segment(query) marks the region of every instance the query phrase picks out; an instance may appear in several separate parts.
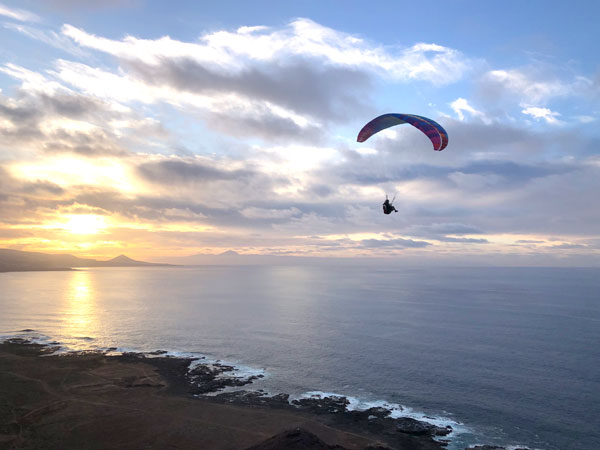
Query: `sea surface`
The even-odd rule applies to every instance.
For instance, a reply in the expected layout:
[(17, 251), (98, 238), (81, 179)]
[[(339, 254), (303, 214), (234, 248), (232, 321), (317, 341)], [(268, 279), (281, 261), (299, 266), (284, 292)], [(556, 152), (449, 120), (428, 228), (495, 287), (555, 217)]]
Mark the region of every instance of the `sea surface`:
[(274, 393), (286, 392), (296, 397), (328, 392), (349, 397), (356, 409), (384, 403), (395, 408), (394, 414), (409, 414), (454, 426), (450, 448), (456, 449), (475, 444), (519, 445), (548, 450), (600, 450), (600, 269), (568, 268), (423, 268), (304, 266), (206, 266), (198, 267), (95, 268), (63, 272), (0, 273), (0, 333), (4, 336), (29, 336), (61, 342), (67, 349), (117, 348), (140, 351), (166, 350), (178, 354), (199, 354), (238, 365), (239, 370), (266, 375), (252, 386)]

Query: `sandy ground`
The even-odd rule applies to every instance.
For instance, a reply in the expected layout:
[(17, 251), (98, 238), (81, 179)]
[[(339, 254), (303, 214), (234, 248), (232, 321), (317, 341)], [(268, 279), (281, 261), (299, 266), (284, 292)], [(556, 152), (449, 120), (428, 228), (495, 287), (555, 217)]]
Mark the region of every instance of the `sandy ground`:
[[(299, 427), (315, 434), (328, 445), (338, 445), (348, 449), (363, 449), (370, 445), (384, 444), (380, 438), (334, 427), (322, 417), (294, 411), (264, 407), (222, 404), (195, 398), (178, 391), (154, 366), (142, 361), (125, 361), (96, 354), (86, 354), (74, 356), (40, 356), (44, 351), (44, 346), (3, 343), (0, 347), (0, 449), (120, 449), (233, 449), (238, 450), (257, 445), (279, 433)], [(406, 449), (440, 449), (438, 445), (407, 435), (401, 442), (394, 442), (389, 448)]]

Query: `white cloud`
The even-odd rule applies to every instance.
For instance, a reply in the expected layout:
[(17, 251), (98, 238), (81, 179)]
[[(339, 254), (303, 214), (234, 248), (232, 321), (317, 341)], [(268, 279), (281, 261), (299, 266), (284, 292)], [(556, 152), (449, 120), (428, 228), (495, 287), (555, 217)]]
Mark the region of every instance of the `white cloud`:
[(32, 39), (40, 41), (78, 57), (82, 57), (86, 56), (86, 52), (82, 48), (78, 46), (69, 38), (63, 34), (59, 34), (53, 31), (44, 31), (30, 26), (13, 23), (5, 23), (3, 27), (18, 32)]
[(591, 116), (585, 115), (580, 115), (582, 116), (577, 116), (576, 119), (580, 122), (585, 124), (590, 123), (591, 123), (597, 120), (596, 118)]
[(419, 43), (404, 52), (403, 55), (392, 63), (390, 68), (396, 77), (402, 79), (422, 79), (430, 82), (435, 85), (441, 85), (451, 83), (459, 80), (468, 69), (471, 63), (458, 51), (450, 48), (432, 44)]
[[(242, 27), (234, 31), (220, 31), (204, 34), (196, 42), (182, 42), (167, 36), (152, 40), (129, 36), (116, 40), (94, 35), (70, 25), (63, 25), (62, 33), (79, 46), (96, 50), (115, 56), (121, 65), (116, 72), (62, 60), (57, 63), (57, 77), (91, 95), (120, 102), (169, 103), (180, 108), (191, 107), (201, 110), (206, 124), (217, 131), (239, 137), (243, 135), (263, 138), (286, 139), (293, 137), (304, 142), (317, 143), (324, 136), (323, 129), (329, 122), (347, 121), (354, 110), (364, 110), (363, 99), (355, 93), (367, 90), (374, 76), (405, 82), (419, 80), (438, 85), (459, 81), (471, 63), (457, 50), (434, 44), (419, 43), (403, 50), (392, 52), (382, 46), (369, 43), (358, 37), (323, 26), (307, 19), (298, 19), (283, 27)], [(234, 126), (224, 126), (225, 118), (233, 119)]]
[(77, 155), (82, 158), (95, 158), (107, 155), (112, 157), (125, 155), (130, 151), (138, 151), (152, 147), (158, 140), (166, 141), (169, 137), (167, 132), (155, 119), (141, 116), (137, 112), (114, 101), (106, 101), (69, 88), (40, 73), (34, 72), (13, 64), (0, 66), (0, 71), (21, 81), (20, 86), (13, 97), (0, 95), (0, 149), (10, 149), (11, 155), (30, 156), (36, 154), (52, 155), (65, 154)]
[(493, 70), (486, 73), (481, 80), (482, 91), (489, 96), (500, 96), (507, 94), (517, 97), (520, 102), (530, 104), (544, 104), (555, 98), (579, 94), (589, 89), (590, 81), (582, 77), (576, 77), (571, 83), (549, 75), (553, 68), (546, 68), (542, 70), (538, 68), (522, 68), (524, 69), (500, 70)]
[(285, 209), (269, 209), (254, 207), (249, 207), (241, 210), (241, 214), (246, 217), (252, 219), (288, 219), (294, 216), (300, 216), (301, 212), (299, 209), (294, 207)]
[(307, 146), (292, 144), (293, 145), (268, 147), (255, 147), (253, 154), (257, 156), (248, 159), (258, 167), (260, 167), (267, 173), (289, 174), (295, 177), (301, 178), (304, 173), (309, 173), (318, 168), (331, 163), (339, 159), (339, 152), (334, 148)]
[(73, 26), (67, 24), (62, 27), (62, 33), (72, 39), (81, 46), (104, 52), (123, 59), (140, 60), (152, 64), (159, 64), (162, 58), (166, 57), (177, 58), (188, 58), (196, 61), (217, 64), (226, 63), (235, 64), (235, 58), (223, 51), (218, 51), (206, 45), (176, 41), (167, 36), (154, 40), (139, 39), (128, 35), (121, 41), (95, 36)]
[(551, 124), (561, 124), (562, 122), (556, 117), (560, 117), (560, 113), (552, 111), (548, 108), (534, 107), (525, 107), (521, 112), (524, 114), (529, 115), (537, 119), (542, 119)]
[(264, 26), (242, 26), (237, 29), (238, 34), (249, 34), (257, 32), (266, 30), (268, 28)]
[[(107, 58), (55, 62), (51, 71), (33, 72), (15, 64), (5, 64), (0, 70), (22, 82), (15, 96), (0, 95), (0, 144), (15, 161), (9, 169), (23, 193), (15, 197), (21, 204), (52, 208), (51, 198), (59, 195), (61, 204), (79, 204), (130, 217), (166, 231), (168, 222), (196, 222), (219, 230), (227, 247), (236, 241), (242, 249), (252, 242), (288, 250), (299, 242), (295, 236), (365, 234), (362, 238), (328, 241), (332, 248), (377, 248), (389, 243), (399, 248), (424, 246), (416, 237), (435, 239), (437, 249), (459, 248), (458, 244), (490, 241), (489, 248), (502, 241), (487, 233), (508, 233), (523, 229), (535, 238), (550, 233), (566, 236), (561, 242), (575, 243), (570, 234), (596, 238), (598, 218), (592, 193), (597, 191), (599, 160), (580, 158), (598, 146), (594, 139), (565, 128), (558, 130), (530, 126), (533, 119), (557, 125), (562, 117), (549, 102), (556, 97), (578, 94), (594, 86), (588, 78), (574, 77), (569, 82), (527, 69), (490, 71), (484, 77), (491, 96), (496, 92), (510, 101), (512, 115), (526, 114), (530, 119), (507, 125), (500, 119), (503, 105), (490, 107), (482, 98), (449, 97), (444, 105), (453, 117), (443, 122), (451, 133), (451, 148), (444, 152), (422, 151), (411, 143), (427, 144), (425, 136), (411, 127), (385, 130), (376, 148), (356, 145), (350, 123), (341, 114), (335, 123), (330, 112), (366, 110), (339, 98), (361, 99), (371, 83), (377, 76), (390, 87), (390, 82), (426, 82), (438, 85), (460, 80), (472, 62), (455, 49), (423, 42), (403, 49), (385, 47), (302, 18), (282, 27), (247, 27), (205, 34), (192, 42), (182, 42), (167, 36), (154, 40), (132, 36), (112, 40), (66, 25), (61, 34), (15, 22), (4, 26), (32, 39), (62, 48), (79, 57), (98, 51), (115, 57), (118, 65), (92, 65)], [(253, 126), (266, 133), (276, 128), (290, 140), (261, 142), (223, 138), (223, 134), (240, 136)], [(396, 191), (399, 213), (393, 219), (380, 213), (386, 189), (391, 198)], [(543, 165), (548, 150), (554, 154), (563, 149), (569, 158), (554, 171)], [(596, 112), (579, 107), (569, 113), (561, 106), (563, 115), (589, 124)], [(300, 141), (301, 137), (326, 130), (339, 141)], [(198, 243), (191, 227), (169, 234), (184, 242)], [(0, 199), (0, 209), (12, 207), (5, 196)], [(310, 239), (314, 248), (328, 248), (317, 239)], [(206, 139), (204, 124), (217, 132)], [(27, 202), (27, 189), (40, 198)]]
[(466, 99), (462, 98), (458, 98), (458, 99), (451, 103), (450, 104), (451, 107), (455, 112), (460, 120), (463, 121), (465, 118), (463, 112), (468, 112), (471, 116), (480, 118), (483, 122), (487, 124), (491, 123), (489, 119), (485, 115), (483, 112), (477, 110), (470, 105)]
[(169, 85), (153, 86), (122, 72), (117, 74), (83, 64), (59, 59), (56, 64), (57, 70), (51, 73), (65, 82), (81, 90), (86, 93), (106, 100), (126, 103), (135, 101), (150, 104), (164, 102), (180, 107), (191, 107), (219, 114), (220, 118), (227, 115), (259, 121), (270, 116), (292, 123), (299, 129), (306, 129), (309, 125), (318, 126), (318, 122), (296, 113), (271, 102), (244, 97), (233, 92), (200, 94), (181, 91)]
[(0, 16), (4, 16), (24, 22), (37, 22), (41, 20), (37, 15), (26, 10), (20, 9), (11, 9), (0, 3)]
[(32, 92), (44, 93), (51, 95), (59, 91), (66, 91), (67, 89), (59, 83), (50, 80), (43, 75), (12, 63), (8, 63), (0, 67), (0, 71), (22, 82), (21, 88), (25, 91)]
[(231, 70), (241, 70), (249, 65), (251, 61), (274, 61), (294, 55), (325, 60), (326, 63), (339, 66), (359, 68), (363, 71), (372, 71), (401, 81), (424, 80), (437, 85), (458, 81), (469, 68), (469, 60), (457, 50), (434, 44), (419, 43), (396, 54), (391, 53), (381, 46), (372, 45), (357, 37), (318, 24), (308, 19), (298, 19), (281, 29), (273, 29), (261, 26), (239, 28), (236, 32), (220, 31), (201, 36), (197, 43), (188, 43), (174, 40), (167, 36), (154, 40), (139, 39), (128, 35), (119, 41), (96, 36), (70, 25), (63, 26), (62, 32), (82, 46), (95, 49), (123, 59), (137, 60), (154, 65), (160, 64), (163, 58), (183, 58), (210, 65), (212, 69)]
[[(0, 71), (22, 82), (21, 86), (21, 90), (28, 95), (33, 94), (44, 94), (49, 96), (53, 96), (59, 94), (63, 94), (71, 96), (77, 95), (77, 92), (56, 81), (40, 73), (32, 71), (17, 65), (10, 63), (0, 67)], [(131, 109), (115, 101), (110, 101), (104, 106), (108, 109), (114, 112), (126, 113), (130, 113)], [(57, 73), (50, 71), (48, 75), (57, 75)], [(75, 83), (71, 83), (81, 89), (82, 86)], [(105, 98), (115, 98), (107, 95)], [(90, 66), (79, 65), (88, 68)], [(76, 63), (67, 63), (70, 64), (78, 64)], [(60, 60), (58, 65), (60, 68)], [(101, 95), (97, 97), (105, 97)], [(85, 93), (86, 90), (82, 89)], [(127, 87), (132, 88), (132, 86)]]

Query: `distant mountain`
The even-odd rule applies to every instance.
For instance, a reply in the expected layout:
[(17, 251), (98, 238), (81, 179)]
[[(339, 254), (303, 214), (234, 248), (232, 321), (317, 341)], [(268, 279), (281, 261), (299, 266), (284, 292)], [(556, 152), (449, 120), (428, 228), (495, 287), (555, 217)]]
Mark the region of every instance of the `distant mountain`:
[(145, 262), (134, 260), (124, 255), (120, 255), (108, 261), (99, 261), (98, 263), (102, 266), (112, 266), (116, 267), (125, 266), (142, 266), (163, 265), (167, 264), (161, 264)]
[(0, 249), (0, 272), (19, 271), (69, 270), (74, 268), (83, 267), (120, 267), (143, 266), (166, 266), (170, 264), (153, 263), (138, 261), (132, 259), (124, 255), (122, 255), (107, 261), (100, 261), (93, 259), (80, 258), (69, 254), (49, 254), (37, 252), (29, 252), (7, 249)]
[(241, 255), (237, 252), (233, 250), (228, 250), (224, 252), (216, 255), (216, 256), (220, 257), (225, 256), (239, 256)]

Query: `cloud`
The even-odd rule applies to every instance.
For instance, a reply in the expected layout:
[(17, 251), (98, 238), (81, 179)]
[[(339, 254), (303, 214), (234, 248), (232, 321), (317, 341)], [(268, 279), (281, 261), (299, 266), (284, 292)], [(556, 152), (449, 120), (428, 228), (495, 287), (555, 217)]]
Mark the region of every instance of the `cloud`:
[[(264, 96), (247, 96), (251, 87), (240, 80), (235, 81), (240, 90), (235, 92), (235, 85), (231, 85), (229, 90), (222, 86), (218, 89), (207, 86), (195, 92), (187, 91), (168, 84), (154, 85), (146, 84), (142, 79), (124, 75), (118, 75), (81, 64), (64, 61), (58, 61), (56, 74), (59, 78), (91, 95), (97, 96), (109, 101), (115, 100), (119, 102), (141, 102), (151, 104), (163, 102), (172, 104), (184, 112), (191, 108), (199, 110), (206, 123), (215, 131), (237, 137), (256, 136), (265, 139), (281, 140), (290, 137), (305, 142), (317, 142), (324, 136), (322, 121), (339, 120), (360, 104), (350, 98), (343, 101), (344, 95), (336, 96), (336, 92), (346, 89), (344, 82), (340, 82), (338, 88), (333, 87), (321, 96), (315, 95), (319, 89), (306, 89), (305, 98), (315, 100), (311, 103), (305, 99), (304, 107), (300, 100), (297, 106), (293, 106), (292, 99), (298, 95), (299, 89), (285, 89), (285, 77), (281, 78), (281, 102), (273, 103), (275, 91)], [(322, 114), (318, 119), (311, 118), (308, 113)], [(288, 103), (301, 113), (287, 107)], [(268, 84), (265, 80), (264, 89), (266, 93)], [(228, 83), (233, 83), (234, 79), (228, 79)]]
[(319, 142), (329, 124), (345, 122), (357, 112), (368, 109), (369, 94), (373, 89), (373, 79), (381, 77), (403, 82), (418, 80), (438, 85), (454, 82), (462, 78), (471, 62), (456, 50), (434, 44), (420, 43), (393, 53), (358, 37), (322, 26), (308, 19), (298, 19), (283, 27), (242, 27), (235, 31), (218, 31), (201, 35), (197, 42), (183, 42), (167, 37), (151, 40), (127, 36), (120, 41), (93, 35), (71, 25), (64, 25), (61, 33), (82, 47), (107, 53), (117, 58), (120, 65), (119, 73), (103, 71), (76, 63), (61, 61), (57, 64), (57, 76), (91, 94), (120, 101), (167, 102), (180, 107), (191, 107), (201, 109), (206, 122), (212, 129), (238, 137), (254, 136), (266, 139), (294, 138), (307, 142)]
[(452, 234), (452, 235), (475, 234), (481, 234), (484, 232), (477, 227), (460, 223), (434, 223), (430, 225), (418, 226), (415, 230), (411, 229), (411, 234), (417, 232), (422, 235), (432, 236)]
[[(594, 105), (600, 91), (597, 80), (575, 73), (567, 66), (560, 66), (538, 61), (534, 64), (518, 68), (489, 70), (476, 79), (476, 96), (479, 105), (485, 105), (484, 114), (495, 121), (514, 121), (518, 118), (517, 111), (552, 125), (563, 125), (572, 120), (589, 120), (593, 115), (596, 109)], [(563, 120), (558, 119), (561, 113), (553, 111), (557, 107), (563, 109)], [(587, 114), (581, 114), (585, 107), (589, 110)], [(579, 106), (573, 109), (575, 102)], [(567, 109), (572, 111), (569, 115)]]
[[(455, 168), (450, 174), (457, 173), (490, 176), (497, 176), (508, 183), (503, 187), (514, 186), (518, 186), (526, 182), (539, 178), (547, 177), (551, 175), (569, 172), (577, 169), (570, 164), (527, 164), (511, 161), (480, 160), (472, 162), (463, 167)], [(496, 184), (494, 180), (491, 184)]]
[(459, 80), (468, 69), (470, 61), (457, 50), (434, 44), (418, 43), (395, 54), (389, 52), (382, 47), (370, 44), (358, 37), (329, 28), (307, 19), (300, 18), (293, 21), (283, 28), (277, 29), (262, 26), (256, 27), (241, 27), (236, 32), (218, 31), (201, 36), (198, 43), (185, 43), (165, 37), (152, 41), (129, 36), (120, 41), (97, 37), (70, 25), (63, 26), (63, 33), (72, 38), (81, 45), (111, 54), (121, 59), (132, 61), (137, 60), (157, 66), (164, 58), (188, 59), (202, 65), (208, 64), (218, 69), (240, 70), (247, 67), (250, 62), (282, 61), (290, 57), (298, 56), (304, 59), (315, 59), (332, 66), (355, 68), (382, 73), (399, 80), (425, 80), (435, 84), (445, 84)]
[(150, 118), (142, 118), (123, 105), (75, 91), (42, 75), (13, 64), (0, 67), (1, 71), (22, 81), (15, 96), (11, 97), (0, 94), (0, 147), (11, 147), (13, 153), (33, 150), (54, 153), (76, 153), (83, 156), (124, 155), (128, 153), (127, 147), (132, 147), (140, 137), (139, 133), (144, 131), (142, 146), (151, 144), (152, 138), (164, 139), (168, 135), (162, 127)]
[(39, 22), (41, 19), (37, 15), (26, 10), (14, 8), (10, 8), (0, 3), (0, 16), (4, 16), (9, 18), (18, 20), (24, 22)]
[(450, 104), (451, 108), (454, 110), (458, 117), (462, 121), (466, 119), (463, 112), (467, 112), (473, 117), (480, 118), (485, 123), (489, 124), (491, 122), (487, 118), (484, 113), (475, 109), (470, 105), (466, 99), (462, 98), (459, 98)]
[(588, 248), (588, 246), (586, 245), (580, 244), (566, 243), (562, 243), (564, 244), (555, 245), (551, 246), (551, 248), (556, 249), (568, 249), (566, 250), (575, 249), (581, 249)]
[(393, 239), (365, 239), (360, 241), (361, 246), (365, 248), (386, 248), (393, 249), (416, 248), (421, 248), (426, 247), (432, 245), (431, 243), (424, 241), (417, 241), (409, 239), (395, 238)]
[(249, 136), (259, 137), (271, 143), (280, 142), (285, 143), (293, 139), (297, 142), (318, 143), (324, 139), (325, 131), (319, 126), (309, 124), (302, 126), (288, 118), (277, 116), (260, 104), (251, 111), (238, 110), (230, 113), (211, 112), (204, 115), (206, 124), (212, 129), (224, 134), (241, 138)]
[(552, 111), (548, 108), (532, 107), (525, 107), (521, 112), (524, 114), (529, 115), (537, 119), (541, 119), (545, 120), (549, 124), (560, 124), (563, 122), (556, 118), (560, 117), (560, 113)]
[(241, 214), (246, 217), (252, 219), (260, 218), (261, 219), (288, 219), (291, 217), (300, 215), (301, 211), (297, 207), (278, 209), (271, 209), (252, 207), (241, 210)]
[(251, 171), (246, 169), (230, 170), (223, 170), (199, 161), (167, 160), (142, 164), (136, 168), (143, 178), (153, 182), (162, 184), (193, 183), (203, 183), (220, 180), (238, 180), (246, 178), (252, 175)]
[(392, 162), (384, 169), (379, 169), (375, 167), (365, 167), (352, 163), (336, 167), (340, 183), (350, 183), (362, 185), (375, 185), (387, 182), (405, 183), (416, 180), (431, 181), (442, 195), (444, 189), (457, 188), (474, 193), (479, 190), (501, 190), (520, 187), (536, 179), (558, 174), (576, 171), (578, 166), (566, 163), (558, 163), (552, 164), (546, 163), (537, 165), (504, 160), (482, 159), (459, 163), (453, 166), (446, 166), (420, 163)]
[[(254, 207), (261, 208), (281, 208), (281, 201), (275, 191), (289, 186), (289, 178), (266, 173), (255, 167), (230, 160), (215, 160), (204, 157), (191, 157), (185, 158), (171, 157), (167, 158), (155, 156), (153, 161), (146, 163), (142, 157), (138, 158), (139, 162), (134, 168), (134, 172), (147, 187), (143, 190), (149, 197), (162, 196), (179, 202), (183, 205), (202, 205), (221, 211), (230, 211), (234, 209), (240, 218), (259, 218), (251, 215), (242, 216), (237, 211), (241, 205), (245, 209)], [(287, 202), (285, 208), (292, 206)], [(213, 216), (202, 209), (208, 216)]]
[(232, 72), (223, 73), (217, 68), (188, 59), (165, 58), (157, 65), (136, 61), (125, 61), (124, 65), (130, 73), (149, 85), (172, 87), (177, 90), (201, 94), (227, 94), (234, 93), (248, 99), (260, 99), (264, 102), (279, 106), (294, 113), (324, 120), (347, 118), (349, 114), (363, 106), (353, 94), (356, 90), (368, 91), (370, 82), (367, 73), (335, 67), (321, 66), (312, 61), (297, 57), (290, 61), (284, 61), (274, 64), (259, 64)]
[(44, 43), (69, 53), (77, 57), (84, 57), (88, 55), (85, 50), (78, 46), (70, 39), (64, 35), (51, 30), (50, 31), (46, 31), (26, 25), (11, 23), (5, 23), (4, 27), (20, 33), (30, 38)]
[(54, 182), (47, 180), (26, 181), (17, 178), (12, 175), (10, 170), (0, 164), (0, 223), (15, 225), (30, 225), (38, 223), (39, 218), (43, 211), (51, 210), (53, 205), (58, 202), (63, 202), (67, 192)]
[(414, 225), (407, 228), (405, 232), (411, 235), (439, 241), (440, 242), (478, 244), (485, 244), (490, 243), (486, 238), (455, 237), (459, 235), (485, 234), (481, 229), (475, 226), (458, 223), (434, 223), (430, 225)]
[(520, 70), (518, 69), (510, 70), (493, 70), (486, 73), (479, 81), (479, 86), (480, 92), (487, 98), (494, 98), (498, 99), (505, 95), (514, 95), (522, 102), (530, 104), (543, 104), (553, 98), (567, 95), (573, 92), (572, 86), (556, 78), (549, 78), (548, 76), (533, 69)]
[[(354, 141), (357, 112), (366, 113), (402, 82), (412, 89), (440, 92), (439, 87), (459, 81), (457, 89), (469, 88), (477, 61), (455, 49), (428, 43), (390, 48), (301, 18), (281, 27), (250, 26), (206, 33), (191, 43), (170, 38), (144, 39), (132, 36), (110, 39), (67, 25), (60, 34), (21, 24), (5, 25), (21, 34), (70, 52), (41, 72), (14, 64), (4, 64), (0, 70), (20, 83), (13, 93), (0, 92), (0, 143), (5, 171), (0, 173), (0, 216), (13, 222), (3, 235), (26, 236), (25, 228), (56, 222), (62, 214), (92, 213), (106, 217), (112, 228), (102, 238), (116, 245), (155, 246), (160, 252), (236, 248), (249, 252), (352, 254), (412, 253), (438, 255), (499, 254), (506, 250), (574, 254), (567, 245), (583, 245), (596, 236), (600, 208), (596, 208), (600, 165), (596, 132), (583, 124), (595, 118), (593, 109), (563, 110), (569, 96), (593, 95), (596, 80), (527, 68), (487, 71), (478, 82), (479, 90), (471, 100), (458, 90), (445, 99), (438, 115), (428, 114), (448, 130), (451, 143), (444, 152), (434, 152), (425, 134), (404, 125), (361, 146)], [(397, 196), (398, 215), (384, 216), (380, 207), (386, 193)], [(36, 230), (36, 239), (60, 240), (59, 231)], [(582, 123), (540, 128), (532, 122), (556, 123), (573, 119)], [(557, 236), (552, 249), (548, 236)]]
[(46, 140), (41, 146), (45, 153), (51, 154), (72, 153), (86, 157), (117, 156), (126, 156), (129, 152), (114, 141), (114, 137), (109, 133), (99, 129), (86, 132), (71, 132), (63, 130), (59, 130), (46, 136)]
[(581, 116), (576, 116), (576, 119), (580, 122), (584, 124), (585, 124), (591, 123), (597, 120), (595, 117), (587, 115), (579, 115)]
[(460, 238), (448, 236), (444, 236), (442, 237), (438, 237), (437, 239), (438, 241), (454, 243), (467, 243), (472, 244), (470, 243), (479, 244), (487, 244), (490, 242), (486, 239), (480, 238)]
[(117, 155), (126, 153), (118, 143), (115, 135), (108, 129), (103, 129), (93, 124), (94, 122), (102, 124), (104, 118), (121, 116), (110, 111), (103, 103), (77, 94), (68, 95), (64, 94), (49, 95), (32, 93), (25, 93), (16, 101), (3, 97), (0, 93), (0, 120), (4, 119), (4, 126), (0, 126), (0, 135), (4, 141), (0, 147), (12, 146), (12, 153), (16, 154), (29, 148), (56, 153), (73, 152), (89, 156), (95, 156), (108, 154)]

